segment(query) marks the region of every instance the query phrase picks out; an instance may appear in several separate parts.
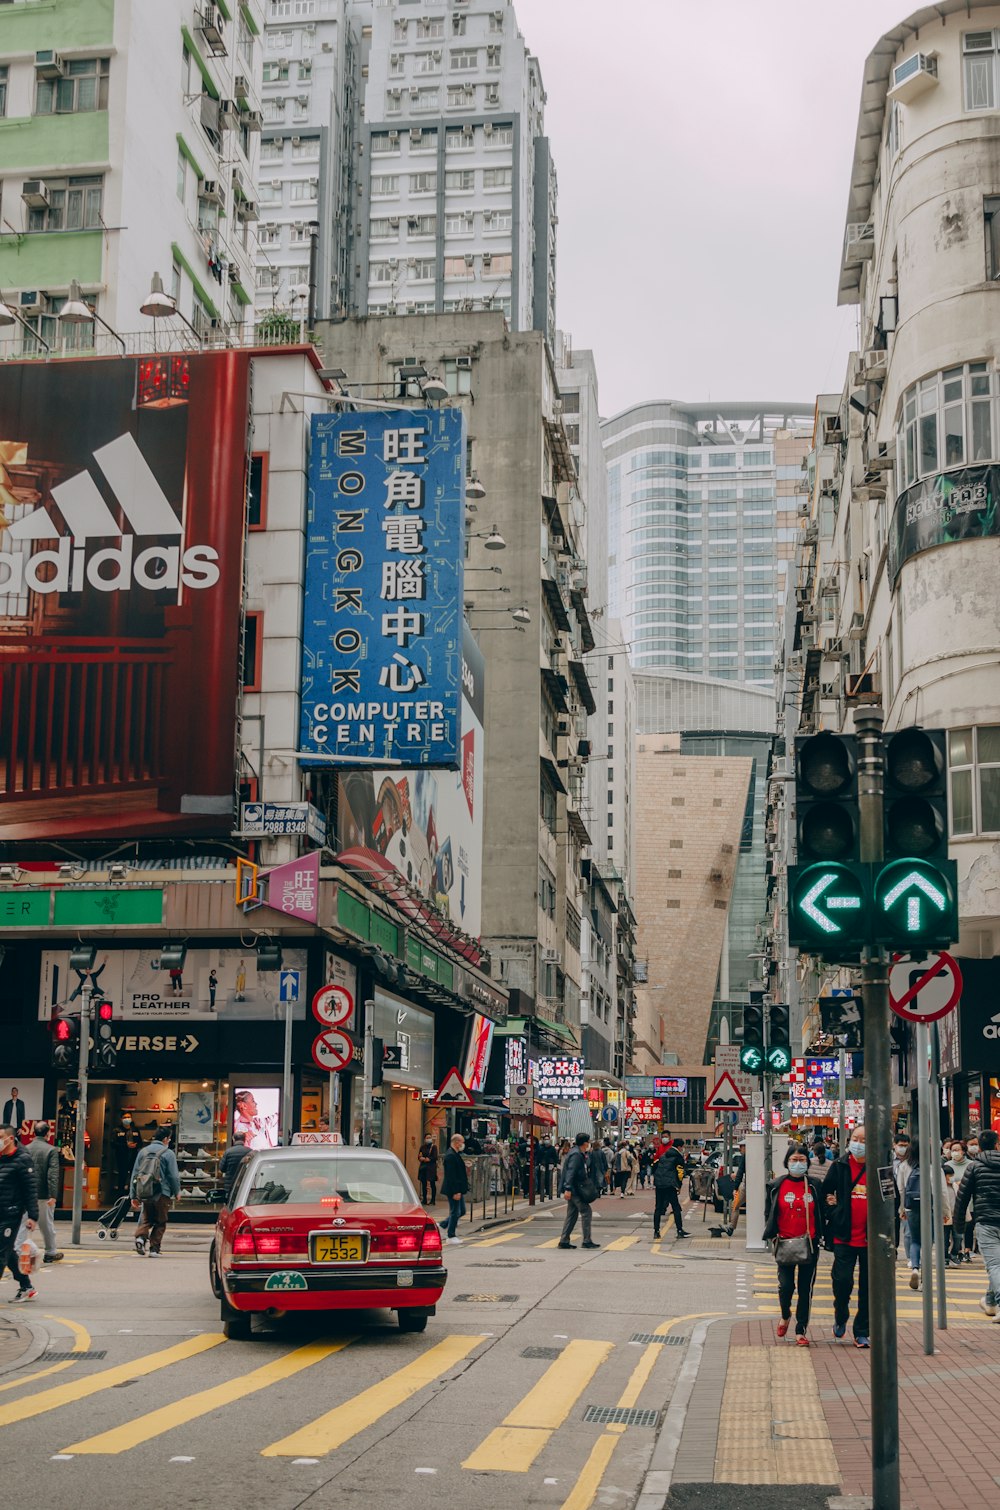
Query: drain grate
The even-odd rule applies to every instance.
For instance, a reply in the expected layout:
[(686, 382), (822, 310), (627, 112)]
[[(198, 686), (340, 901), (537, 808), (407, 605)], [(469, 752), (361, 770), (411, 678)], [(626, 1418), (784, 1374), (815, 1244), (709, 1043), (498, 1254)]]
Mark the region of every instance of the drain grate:
[(664, 1335), (652, 1333), (637, 1333), (632, 1335), (631, 1342), (636, 1343), (671, 1345), (682, 1345), (689, 1340), (688, 1335)]
[(458, 1295), (452, 1298), (457, 1302), (462, 1303), (511, 1303), (519, 1300), (519, 1295), (515, 1294), (481, 1293), (468, 1293)]
[(522, 1350), (520, 1356), (524, 1358), (543, 1359), (555, 1359), (561, 1356), (563, 1350), (559, 1348), (544, 1346), (533, 1346)]
[(53, 1348), (45, 1348), (44, 1358), (47, 1364), (64, 1364), (69, 1357), (75, 1362), (86, 1357), (107, 1357), (107, 1349), (102, 1347), (88, 1347), (77, 1353), (70, 1351), (66, 1353), (61, 1353)]
[(627, 1426), (655, 1427), (659, 1424), (660, 1414), (658, 1410), (634, 1408), (591, 1406), (586, 1408), (583, 1420), (603, 1424), (619, 1424)]

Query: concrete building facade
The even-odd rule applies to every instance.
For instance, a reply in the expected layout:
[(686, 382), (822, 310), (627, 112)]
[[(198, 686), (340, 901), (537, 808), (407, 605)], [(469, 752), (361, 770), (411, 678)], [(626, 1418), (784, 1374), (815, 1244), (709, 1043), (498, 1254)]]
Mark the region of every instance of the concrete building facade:
[[(252, 305), (260, 110), (262, 3), (252, 0), (230, 7), (196, 7), (173, 0), (138, 7), (121, 0), (53, 0), (52, 4), (6, 6), (0, 18), (0, 189), (3, 199), (4, 236), (0, 237), (0, 287), (19, 320), (5, 321), (0, 350), (35, 352), (44, 349), (119, 351), (117, 331), (131, 350), (153, 347), (153, 325), (140, 311), (155, 272), (201, 339), (224, 340), (224, 331), (243, 327)], [(57, 319), (75, 281), (99, 320), (70, 324)]]
[(765, 686), (772, 682), (777, 605), (781, 602), (795, 535), (800, 458), (806, 447), (809, 406), (747, 402), (727, 405), (645, 402), (632, 407), (602, 424), (609, 479), (610, 610), (621, 621), (636, 671), (658, 668)]
[[(888, 730), (916, 724), (948, 730), (949, 853), (959, 864), (960, 958), (970, 966), (954, 1043), (944, 1054), (955, 1131), (990, 1122), (1000, 1109), (989, 1024), (1000, 970), (1000, 785), (1000, 713), (997, 490), (1000, 432), (996, 306), (1000, 268), (998, 177), (1000, 6), (944, 2), (918, 10), (880, 39), (866, 62), (840, 272), (839, 302), (857, 306), (861, 336), (837, 404), (821, 401), (816, 442), (819, 477), (803, 550), (792, 655), (801, 657), (803, 730), (852, 727), (853, 692), (881, 698)], [(853, 671), (869, 674), (861, 688), (849, 686)]]

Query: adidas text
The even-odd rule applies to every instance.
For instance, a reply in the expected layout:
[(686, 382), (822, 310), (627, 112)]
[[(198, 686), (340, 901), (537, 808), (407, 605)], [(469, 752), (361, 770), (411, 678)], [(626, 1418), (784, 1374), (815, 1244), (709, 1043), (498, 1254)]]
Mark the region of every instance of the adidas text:
[(97, 591), (110, 593), (128, 591), (133, 585), (153, 591), (176, 590), (180, 584), (190, 589), (207, 589), (219, 581), (218, 553), (206, 545), (191, 545), (182, 554), (179, 546), (150, 546), (134, 555), (134, 540), (126, 535), (118, 546), (101, 549), (91, 554), (68, 538), (61, 538), (55, 547), (28, 555), (18, 552), (0, 552), (0, 592), (14, 595), (29, 591), (41, 594), (81, 592), (87, 584)]

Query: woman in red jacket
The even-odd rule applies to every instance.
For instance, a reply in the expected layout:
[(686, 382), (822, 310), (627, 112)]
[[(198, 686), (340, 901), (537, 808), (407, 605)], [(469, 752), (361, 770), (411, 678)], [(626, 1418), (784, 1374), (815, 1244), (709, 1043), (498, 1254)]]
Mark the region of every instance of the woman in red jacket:
[(776, 1331), (779, 1337), (785, 1337), (790, 1324), (792, 1299), (797, 1284), (798, 1294), (795, 1317), (795, 1335), (798, 1346), (809, 1346), (807, 1330), (819, 1252), (820, 1216), (816, 1198), (816, 1186), (808, 1176), (808, 1156), (803, 1144), (789, 1143), (784, 1162), (786, 1173), (768, 1184), (764, 1240), (773, 1240), (778, 1272), (778, 1287), (781, 1318)]

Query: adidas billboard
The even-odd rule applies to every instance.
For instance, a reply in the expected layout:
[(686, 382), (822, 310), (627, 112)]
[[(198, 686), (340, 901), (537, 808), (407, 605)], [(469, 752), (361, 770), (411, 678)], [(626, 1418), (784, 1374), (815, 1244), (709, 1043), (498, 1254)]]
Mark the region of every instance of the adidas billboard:
[(243, 575), (250, 440), (250, 373), (255, 358), (247, 350), (0, 363), (0, 786), (0, 860), (37, 846), (116, 839), (229, 837), (235, 824), (237, 720), (241, 687)]
[[(50, 489), (70, 535), (60, 535), (46, 506), (41, 506), (9, 524), (6, 533), (10, 542), (55, 541), (55, 546), (34, 551), (25, 548), (0, 550), (0, 593), (79, 593), (88, 585), (101, 593), (123, 592), (135, 586), (155, 591), (212, 588), (219, 580), (218, 553), (208, 545), (140, 545), (143, 539), (181, 536), (182, 526), (132, 435), (127, 433), (95, 451), (92, 458), (107, 481), (133, 534), (123, 534), (90, 472), (83, 471)], [(116, 537), (121, 544), (93, 546)]]

